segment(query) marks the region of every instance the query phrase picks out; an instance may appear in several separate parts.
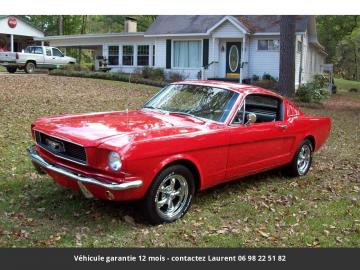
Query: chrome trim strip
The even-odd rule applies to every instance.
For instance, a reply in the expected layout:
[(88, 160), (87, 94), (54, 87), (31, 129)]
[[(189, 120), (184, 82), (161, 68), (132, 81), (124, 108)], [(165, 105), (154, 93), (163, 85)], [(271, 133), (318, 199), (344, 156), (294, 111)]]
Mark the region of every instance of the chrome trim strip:
[(139, 187), (143, 185), (143, 183), (140, 179), (127, 182), (119, 183), (112, 182), (106, 183), (93, 178), (88, 177), (80, 175), (75, 173), (70, 170), (58, 167), (49, 163), (41, 157), (33, 146), (32, 146), (27, 149), (28, 154), (32, 161), (49, 170), (53, 171), (83, 183), (88, 183), (103, 187), (104, 188), (117, 191), (130, 189)]

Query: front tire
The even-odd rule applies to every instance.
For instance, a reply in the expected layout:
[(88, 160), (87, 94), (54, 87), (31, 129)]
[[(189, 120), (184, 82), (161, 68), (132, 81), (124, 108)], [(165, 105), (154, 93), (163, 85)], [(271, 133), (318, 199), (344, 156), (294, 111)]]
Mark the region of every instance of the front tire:
[(195, 192), (194, 176), (187, 167), (180, 165), (172, 165), (160, 172), (152, 184), (143, 202), (145, 213), (149, 220), (152, 224), (169, 223), (178, 219), (186, 213), (190, 206)]
[(17, 71), (17, 67), (8, 67), (6, 68), (9, 73), (15, 73)]
[(303, 176), (307, 174), (311, 166), (312, 162), (313, 146), (310, 140), (306, 139), (300, 144), (300, 145), (291, 163), (290, 163), (288, 167), (288, 171), (290, 175), (295, 177), (299, 176)]
[(27, 62), (25, 66), (25, 72), (29, 74), (33, 73), (35, 70), (36, 66), (34, 62)]

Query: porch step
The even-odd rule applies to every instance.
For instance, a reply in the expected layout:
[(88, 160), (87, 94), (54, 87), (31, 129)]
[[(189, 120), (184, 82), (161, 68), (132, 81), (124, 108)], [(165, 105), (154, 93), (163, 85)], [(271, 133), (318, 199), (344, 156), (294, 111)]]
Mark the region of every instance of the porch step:
[(221, 81), (230, 82), (239, 83), (239, 79), (237, 78), (208, 78), (208, 80), (212, 80)]

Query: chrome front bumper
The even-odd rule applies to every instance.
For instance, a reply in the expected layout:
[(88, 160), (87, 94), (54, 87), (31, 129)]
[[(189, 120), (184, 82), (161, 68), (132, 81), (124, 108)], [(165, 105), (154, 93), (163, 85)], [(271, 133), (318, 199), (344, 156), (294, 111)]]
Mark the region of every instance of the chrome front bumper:
[(33, 146), (30, 146), (27, 150), (30, 157), (32, 161), (44, 168), (55, 172), (68, 177), (82, 183), (88, 183), (96, 185), (104, 188), (110, 190), (118, 191), (141, 187), (143, 184), (142, 180), (134, 180), (126, 182), (121, 183), (111, 182), (103, 182), (93, 178), (84, 176), (76, 173), (70, 170), (60, 167), (58, 167), (49, 163), (41, 157)]

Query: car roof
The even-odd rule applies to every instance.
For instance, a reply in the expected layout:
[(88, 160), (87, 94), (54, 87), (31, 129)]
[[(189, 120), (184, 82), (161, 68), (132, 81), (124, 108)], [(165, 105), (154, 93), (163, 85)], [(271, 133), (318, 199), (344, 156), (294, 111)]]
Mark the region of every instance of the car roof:
[(187, 80), (183, 81), (179, 81), (171, 84), (183, 84), (200, 85), (221, 88), (230, 90), (243, 94), (265, 94), (273, 96), (280, 98), (284, 98), (282, 96), (272, 91), (266, 90), (266, 89), (255, 86), (237, 83), (220, 81), (214, 80)]

